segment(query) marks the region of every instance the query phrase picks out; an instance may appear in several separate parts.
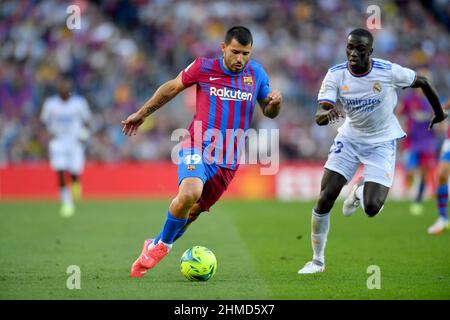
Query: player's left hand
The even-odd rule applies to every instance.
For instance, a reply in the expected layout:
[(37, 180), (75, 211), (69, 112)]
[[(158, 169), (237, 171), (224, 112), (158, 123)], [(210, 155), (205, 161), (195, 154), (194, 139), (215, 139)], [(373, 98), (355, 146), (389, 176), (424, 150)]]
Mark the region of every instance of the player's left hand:
[(446, 111), (444, 111), (443, 114), (439, 115), (437, 115), (435, 114), (430, 122), (429, 129), (430, 131), (433, 128), (434, 124), (444, 121), (448, 116), (448, 112)]
[(280, 91), (279, 90), (275, 90), (271, 92), (270, 92), (268, 96), (269, 102), (268, 100), (268, 105), (277, 105), (281, 103), (282, 101), (282, 96)]

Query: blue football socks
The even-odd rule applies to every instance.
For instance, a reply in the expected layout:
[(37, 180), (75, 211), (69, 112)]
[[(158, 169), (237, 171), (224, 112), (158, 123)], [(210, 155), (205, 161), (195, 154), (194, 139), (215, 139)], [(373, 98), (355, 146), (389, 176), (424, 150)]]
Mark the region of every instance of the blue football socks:
[(437, 190), (437, 200), (439, 216), (445, 219), (448, 219), (447, 211), (448, 201), (448, 186), (449, 185), (446, 184), (439, 186)]
[[(157, 244), (160, 240), (166, 244), (171, 244), (182, 235), (177, 236), (186, 224), (188, 220), (188, 218), (182, 219), (175, 217), (168, 211), (167, 214), (166, 221), (161, 232), (155, 239), (154, 243)], [(185, 232), (183, 231), (181, 234)]]
[(415, 201), (417, 203), (421, 202), (422, 201), (424, 192), (426, 187), (426, 183), (425, 179), (421, 179), (419, 186), (417, 195)]
[(187, 228), (185, 225), (183, 228), (179, 230), (174, 239), (174, 241), (175, 241), (179, 238), (186, 232)]

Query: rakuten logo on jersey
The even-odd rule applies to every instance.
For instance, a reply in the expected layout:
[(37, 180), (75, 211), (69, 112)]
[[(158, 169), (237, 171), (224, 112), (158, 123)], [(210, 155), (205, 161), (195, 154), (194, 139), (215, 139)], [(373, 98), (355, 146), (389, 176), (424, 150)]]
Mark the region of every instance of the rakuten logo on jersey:
[(210, 95), (213, 96), (219, 97), (220, 100), (242, 101), (251, 101), (252, 99), (252, 93), (248, 93), (244, 91), (239, 90), (235, 90), (229, 89), (225, 87), (221, 88), (210, 87)]

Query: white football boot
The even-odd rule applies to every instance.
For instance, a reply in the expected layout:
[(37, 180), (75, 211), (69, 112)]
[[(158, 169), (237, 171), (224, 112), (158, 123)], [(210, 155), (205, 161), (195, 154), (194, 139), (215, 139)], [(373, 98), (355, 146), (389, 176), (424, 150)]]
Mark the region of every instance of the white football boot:
[(354, 185), (349, 195), (345, 200), (343, 206), (343, 214), (346, 216), (351, 216), (357, 210), (360, 205), (361, 201), (356, 195), (356, 189), (360, 186), (364, 184), (364, 179), (361, 177), (358, 182)]
[(325, 271), (325, 266), (324, 264), (320, 264), (320, 262), (317, 262), (314, 260), (306, 263), (304, 267), (298, 271), (298, 274), (309, 274), (320, 273)]
[(448, 230), (450, 229), (450, 223), (448, 219), (447, 220), (442, 218), (443, 217), (439, 217), (435, 223), (431, 226), (428, 229), (428, 234), (433, 235), (438, 235), (442, 233), (443, 231)]

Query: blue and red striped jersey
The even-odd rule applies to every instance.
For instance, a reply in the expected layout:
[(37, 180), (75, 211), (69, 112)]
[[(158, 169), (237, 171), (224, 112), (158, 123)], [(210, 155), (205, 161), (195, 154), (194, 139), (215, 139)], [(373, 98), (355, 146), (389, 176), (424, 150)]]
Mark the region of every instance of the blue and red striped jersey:
[[(234, 170), (238, 168), (240, 155), (245, 144), (245, 132), (249, 129), (256, 102), (266, 98), (270, 91), (269, 78), (261, 65), (253, 60), (249, 61), (244, 69), (238, 73), (233, 73), (224, 67), (222, 58), (214, 59), (199, 57), (182, 72), (182, 81), (185, 86), (197, 85), (196, 92), (196, 111), (192, 122), (189, 127), (190, 139), (184, 141), (182, 146), (184, 149), (189, 141), (191, 147), (201, 150), (209, 161), (214, 161), (217, 165)], [(201, 137), (194, 138), (194, 126), (196, 126), (197, 136), (201, 127)], [(197, 139), (202, 139), (200, 144)]]

